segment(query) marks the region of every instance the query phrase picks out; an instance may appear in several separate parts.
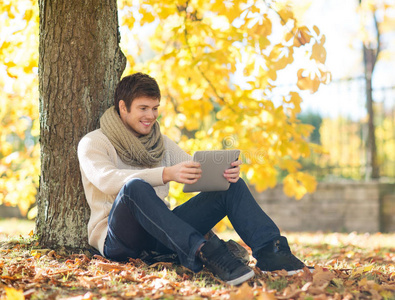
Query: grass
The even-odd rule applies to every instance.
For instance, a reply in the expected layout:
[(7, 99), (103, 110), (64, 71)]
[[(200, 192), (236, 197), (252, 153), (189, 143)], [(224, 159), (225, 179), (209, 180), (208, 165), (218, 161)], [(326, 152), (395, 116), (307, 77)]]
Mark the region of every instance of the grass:
[[(125, 264), (109, 261), (99, 256), (91, 256), (79, 253), (61, 254), (55, 251), (40, 251), (34, 238), (28, 235), (34, 227), (34, 222), (15, 219), (0, 220), (0, 268), (1, 272), (0, 299), (70, 299), (74, 300), (83, 299), (221, 299), (374, 299), (395, 300), (395, 234), (333, 233), (314, 232), (310, 233), (301, 233), (285, 232), (294, 253), (308, 265), (317, 267), (314, 273), (302, 273), (292, 276), (284, 276), (282, 272), (263, 274), (256, 269), (256, 276), (248, 282), (239, 287), (232, 287), (223, 283), (206, 270), (195, 274), (181, 266), (166, 263), (149, 266), (137, 259)], [(219, 233), (221, 238), (238, 240), (237, 235), (232, 231)], [(251, 267), (256, 262), (252, 258)]]

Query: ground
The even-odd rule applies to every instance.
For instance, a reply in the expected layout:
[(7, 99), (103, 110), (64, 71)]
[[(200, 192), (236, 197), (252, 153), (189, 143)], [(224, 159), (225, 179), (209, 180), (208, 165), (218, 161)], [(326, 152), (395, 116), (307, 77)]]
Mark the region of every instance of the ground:
[[(312, 233), (301, 233), (285, 232), (294, 253), (309, 265), (316, 267), (312, 274), (304, 272), (288, 277), (281, 272), (276, 273), (262, 274), (257, 268), (255, 277), (241, 286), (235, 287), (228, 286), (205, 271), (195, 274), (180, 266), (167, 263), (161, 263), (149, 266), (137, 259), (123, 264), (109, 261), (100, 256), (93, 256), (88, 253), (67, 253), (61, 250), (41, 249), (36, 243), (34, 235), (29, 235), (34, 228), (34, 222), (12, 219), (0, 220), (0, 268), (1, 272), (0, 291), (0, 299), (138, 299), (280, 299), (395, 299), (395, 234), (333, 233), (316, 232)], [(218, 233), (225, 240), (232, 238), (241, 242), (233, 231)], [(256, 262), (251, 258), (251, 267)]]

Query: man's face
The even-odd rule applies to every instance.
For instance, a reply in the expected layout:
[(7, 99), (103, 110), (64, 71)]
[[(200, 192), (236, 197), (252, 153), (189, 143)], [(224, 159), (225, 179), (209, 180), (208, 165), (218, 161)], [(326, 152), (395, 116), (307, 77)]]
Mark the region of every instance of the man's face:
[(158, 110), (160, 103), (158, 99), (149, 98), (144, 96), (136, 98), (132, 101), (131, 107), (129, 112), (128, 112), (124, 101), (122, 99), (119, 104), (120, 111), (120, 115), (121, 119), (126, 127), (134, 133), (137, 137), (149, 134), (158, 116)]

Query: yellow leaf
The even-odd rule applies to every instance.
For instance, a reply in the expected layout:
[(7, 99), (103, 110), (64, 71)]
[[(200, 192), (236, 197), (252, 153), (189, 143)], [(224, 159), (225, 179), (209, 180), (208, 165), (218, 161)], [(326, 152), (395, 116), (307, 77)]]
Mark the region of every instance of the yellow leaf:
[(278, 13), (281, 17), (281, 23), (284, 25), (291, 19), (293, 18), (293, 13), (289, 6), (285, 6), (284, 8), (278, 11)]
[(287, 47), (280, 44), (276, 44), (273, 48), (268, 58), (273, 66), (276, 70), (280, 70), (284, 68), (288, 65), (292, 63), (294, 59), (293, 60), (293, 55), (294, 51), (292, 47)]
[(256, 23), (254, 27), (254, 33), (258, 35), (259, 36), (267, 37), (268, 36), (272, 33), (272, 23), (271, 21), (266, 14), (262, 17), (264, 17), (260, 23)]
[(41, 257), (41, 253), (39, 251), (33, 250), (32, 250), (30, 254), (31, 254), (31, 256), (35, 257), (37, 259)]
[(142, 15), (142, 18), (140, 20), (140, 25), (143, 25), (147, 23), (152, 23), (155, 19), (155, 18), (152, 13), (147, 11), (146, 9), (142, 8), (141, 7), (139, 11)]
[(302, 90), (310, 90), (311, 93), (315, 93), (318, 89), (320, 82), (319, 78), (313, 73), (305, 75), (305, 71), (306, 73), (308, 71), (304, 69), (300, 69), (297, 73), (298, 80), (297, 83), (298, 88)]
[(374, 267), (374, 265), (369, 265), (371, 266), (367, 266), (364, 268), (364, 272), (368, 272), (372, 270)]
[(7, 142), (2, 142), (2, 146), (0, 150), (0, 154), (2, 154), (2, 156), (6, 157), (12, 153), (13, 149), (13, 148), (12, 144), (11, 144)]
[[(241, 13), (240, 5), (239, 1), (236, 1), (234, 0), (233, 3), (229, 3), (229, 5), (225, 5), (226, 7), (226, 12), (225, 14), (228, 19), (231, 24), (235, 19), (239, 17)], [(224, 4), (224, 2), (220, 1), (222, 4), (223, 6)]]
[(14, 289), (14, 288), (5, 287), (6, 295), (6, 300), (24, 300), (25, 298), (23, 292), (24, 291)]
[(283, 189), (285, 194), (290, 197), (295, 197), (295, 199), (299, 200), (307, 193), (312, 193), (316, 188), (317, 183), (314, 177), (308, 174), (301, 172), (289, 174), (283, 180), (284, 185)]
[(304, 45), (310, 42), (311, 38), (311, 35), (309, 29), (305, 26), (298, 28), (294, 42), (294, 45), (297, 46)]
[(134, 27), (135, 21), (134, 17), (132, 16), (127, 16), (129, 17), (124, 17), (122, 20), (123, 25), (125, 25), (129, 28), (132, 29)]
[(326, 59), (326, 51), (323, 45), (324, 44), (315, 43), (312, 48), (311, 60), (312, 59), (313, 59), (321, 63), (325, 63)]
[(33, 10), (31, 9), (27, 9), (29, 10), (26, 10), (24, 17), (24, 19), (28, 22), (31, 20), (34, 14)]
[(315, 24), (313, 27), (313, 28), (317, 35), (317, 37), (320, 33), (320, 30), (319, 29)]

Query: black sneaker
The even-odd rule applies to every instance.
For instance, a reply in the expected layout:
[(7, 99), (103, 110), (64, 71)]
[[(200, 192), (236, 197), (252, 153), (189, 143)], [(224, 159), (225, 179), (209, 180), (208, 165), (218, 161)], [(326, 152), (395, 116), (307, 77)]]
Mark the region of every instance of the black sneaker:
[[(231, 253), (242, 261), (245, 265), (249, 265), (250, 257), (248, 251), (242, 246), (235, 241), (231, 239), (227, 241), (226, 240), (226, 245)], [(211, 230), (203, 237), (205, 237), (207, 241), (208, 240), (212, 238), (212, 237), (217, 235)]]
[(302, 271), (305, 266), (306, 265), (302, 262), (292, 254), (286, 238), (281, 236), (273, 241), (268, 245), (259, 251), (256, 256), (257, 260), (256, 268), (257, 266), (263, 273), (282, 270), (286, 270), (288, 273), (288, 275), (292, 275)]
[(231, 239), (227, 241), (226, 240), (226, 245), (231, 253), (240, 260), (243, 264), (248, 265), (250, 260), (250, 257), (248, 251), (242, 246), (235, 241)]
[(214, 236), (203, 245), (199, 254), (200, 258), (207, 268), (222, 280), (231, 285), (238, 285), (251, 278), (254, 276), (254, 271), (249, 267), (244, 264), (236, 257), (230, 252), (225, 242), (221, 240), (216, 236)]

